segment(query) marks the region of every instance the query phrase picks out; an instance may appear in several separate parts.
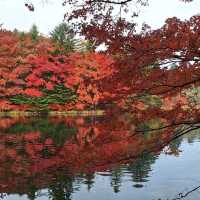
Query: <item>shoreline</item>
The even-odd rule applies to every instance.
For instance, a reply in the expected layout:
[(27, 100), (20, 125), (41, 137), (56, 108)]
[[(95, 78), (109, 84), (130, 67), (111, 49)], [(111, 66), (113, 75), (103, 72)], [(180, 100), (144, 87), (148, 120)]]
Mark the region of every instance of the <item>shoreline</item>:
[(26, 117), (43, 116), (102, 116), (106, 114), (105, 110), (89, 110), (77, 111), (74, 110), (70, 111), (51, 111), (47, 112), (29, 111), (8, 111), (0, 112), (0, 117), (17, 117), (22, 116)]

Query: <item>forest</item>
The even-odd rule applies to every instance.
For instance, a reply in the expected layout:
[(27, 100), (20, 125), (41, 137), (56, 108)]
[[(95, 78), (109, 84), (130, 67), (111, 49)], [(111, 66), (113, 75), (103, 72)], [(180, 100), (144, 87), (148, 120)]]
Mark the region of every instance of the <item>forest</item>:
[[(136, 20), (141, 15), (136, 6), (147, 7), (149, 0), (88, 0), (84, 1), (70, 0), (63, 0), (61, 5), (66, 8), (70, 7), (70, 12), (66, 12), (63, 17), (63, 22), (57, 24), (48, 35), (40, 33), (37, 24), (33, 24), (29, 31), (24, 31), (16, 29), (10, 30), (0, 26), (0, 199), (61, 200), (90, 200), (95, 198), (108, 200), (130, 200), (134, 197), (140, 200), (177, 200), (186, 198), (191, 195), (191, 200), (196, 200), (199, 194), (194, 192), (199, 189), (198, 171), (200, 116), (200, 15), (196, 15), (184, 20), (174, 17), (168, 18), (160, 28), (152, 29), (149, 24), (143, 23), (139, 32)], [(27, 15), (37, 11), (38, 7), (32, 0), (21, 3)], [(194, 0), (180, 0), (181, 4), (188, 5)], [(49, 0), (43, 2), (49, 5)]]
[[(71, 27), (65, 23), (59, 24), (51, 33), (51, 37), (45, 37), (38, 33), (37, 25), (33, 25), (30, 31), (26, 33), (15, 30), (12, 32), (1, 28), (0, 35), (0, 67), (0, 88), (1, 92), (0, 107), (2, 113), (13, 112), (20, 112), (49, 113), (54, 112), (61, 113), (77, 111), (93, 111), (100, 114), (116, 114), (125, 112), (134, 113), (135, 120), (142, 121), (158, 118), (168, 118), (163, 122), (164, 126), (175, 125), (180, 124), (199, 123), (199, 103), (200, 99), (199, 94), (200, 73), (199, 62), (199, 49), (200, 41), (198, 35), (200, 16), (195, 16), (187, 21), (181, 21), (176, 18), (172, 18), (167, 20), (165, 25), (161, 29), (152, 31), (146, 31), (140, 34), (130, 37), (128, 41), (124, 41), (120, 37), (118, 42), (111, 43), (105, 51), (96, 51), (96, 45), (93, 40), (85, 39), (76, 39), (74, 31)], [(124, 35), (124, 40), (127, 39)]]

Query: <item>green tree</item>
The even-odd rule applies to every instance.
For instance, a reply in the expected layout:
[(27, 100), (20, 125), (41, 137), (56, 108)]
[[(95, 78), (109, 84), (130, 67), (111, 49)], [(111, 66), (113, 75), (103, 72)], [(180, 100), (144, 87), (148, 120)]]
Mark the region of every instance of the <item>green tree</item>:
[(75, 35), (71, 27), (65, 23), (62, 23), (60, 24), (54, 28), (54, 30), (50, 33), (52, 40), (58, 44), (59, 46), (64, 48), (66, 52), (71, 52), (75, 50), (75, 41), (76, 41), (74, 37), (75, 37)]
[(94, 52), (95, 50), (94, 42), (87, 40), (77, 40), (76, 45), (76, 51), (81, 52)]
[(31, 38), (33, 42), (34, 42), (38, 41), (39, 33), (37, 26), (34, 24), (33, 24), (29, 32), (30, 32)]

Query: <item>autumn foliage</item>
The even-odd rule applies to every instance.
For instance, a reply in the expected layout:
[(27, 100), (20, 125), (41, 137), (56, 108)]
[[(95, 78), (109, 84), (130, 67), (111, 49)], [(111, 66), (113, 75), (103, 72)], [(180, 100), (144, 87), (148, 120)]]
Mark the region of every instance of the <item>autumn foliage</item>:
[[(112, 31), (102, 30), (101, 34), (105, 34), (107, 49), (104, 53), (96, 52), (78, 52), (66, 53), (48, 38), (40, 36), (37, 41), (32, 41), (29, 34), (21, 35), (17, 33), (1, 30), (0, 35), (0, 41), (2, 44), (0, 48), (0, 88), (1, 94), (0, 107), (2, 111), (13, 110), (40, 110), (44, 111), (55, 110), (111, 109), (128, 110), (131, 112), (144, 111), (159, 109), (166, 111), (182, 109), (184, 113), (190, 111), (197, 114), (199, 111), (198, 100), (193, 101), (188, 92), (192, 87), (198, 89), (200, 81), (199, 54), (199, 45), (198, 32), (200, 24), (199, 16), (195, 16), (189, 20), (183, 22), (176, 18), (168, 19), (163, 27), (157, 30), (148, 30), (148, 26), (141, 34), (117, 35), (113, 35)], [(93, 32), (89, 32), (88, 38), (93, 40)], [(102, 42), (99, 36), (98, 41)]]
[(25, 109), (32, 109), (36, 107), (40, 109), (61, 109), (69, 110), (73, 108), (76, 109), (92, 108), (100, 102), (104, 100), (105, 96), (98, 86), (98, 82), (104, 78), (111, 76), (115, 71), (112, 57), (96, 53), (73, 53), (66, 55), (58, 53), (60, 49), (56, 49), (50, 39), (44, 38), (40, 38), (40, 42), (34, 43), (32, 42), (30, 36), (26, 35), (21, 39), (18, 33), (17, 34), (5, 31), (0, 31), (0, 42), (4, 45), (1, 45), (0, 50), (1, 54), (0, 58), (1, 74), (0, 84), (1, 94), (1, 110)]
[[(161, 128), (169, 120), (160, 119), (136, 123), (134, 115), (128, 114), (110, 118), (97, 118), (92, 120), (92, 118), (71, 117), (37, 118), (28, 118), (24, 117), (18, 118), (0, 118), (0, 129), (2, 133), (0, 137), (0, 172), (1, 176), (0, 185), (0, 189), (1, 193), (7, 193), (11, 194), (15, 193), (28, 194), (31, 190), (29, 187), (33, 184), (37, 189), (48, 188), (59, 180), (56, 179), (58, 175), (63, 176), (69, 175), (72, 177), (77, 176), (110, 170), (116, 166), (124, 164), (135, 163), (142, 154), (151, 155), (158, 155), (163, 148), (178, 135), (181, 135), (176, 126), (165, 129), (151, 131), (152, 128)], [(178, 156), (179, 150), (169, 146), (167, 152)]]
[[(115, 21), (112, 17), (112, 4), (120, 4), (121, 8), (131, 1), (84, 1), (84, 8), (76, 9), (69, 15), (64, 15), (68, 21), (79, 20), (77, 24), (82, 35), (97, 46), (104, 43), (107, 48), (104, 52), (89, 51), (85, 52), (67, 52), (49, 38), (38, 36), (37, 40), (32, 40), (30, 33), (10, 32), (0, 28), (0, 111), (36, 111), (43, 113), (51, 111), (88, 110), (94, 110), (101, 109), (107, 112), (107, 116), (101, 117), (83, 118), (79, 117), (73, 118), (69, 117), (35, 118), (22, 117), (18, 118), (5, 117), (0, 119), (0, 174), (2, 178), (0, 182), (0, 193), (15, 193), (28, 194), (30, 189), (35, 187), (34, 195), (37, 189), (51, 187), (59, 174), (70, 174), (70, 185), (77, 174), (91, 174), (97, 171), (109, 170), (117, 165), (134, 162), (144, 153), (157, 155), (167, 145), (173, 140), (189, 132), (200, 128), (200, 37), (200, 16), (195, 16), (185, 22), (174, 17), (167, 20), (164, 26), (156, 30), (151, 30), (147, 24), (143, 26), (141, 33), (135, 33), (135, 24), (120, 17)], [(179, 151), (169, 147), (169, 154), (178, 155)], [(64, 1), (64, 5), (68, 3), (76, 7), (77, 0)], [(26, 7), (31, 11), (35, 11), (34, 5), (26, 3)], [(91, 21), (88, 22), (88, 15), (92, 15)], [(191, 0), (181, 0), (187, 3)], [(141, 5), (146, 1), (140, 0)], [(122, 11), (128, 13), (127, 9)]]

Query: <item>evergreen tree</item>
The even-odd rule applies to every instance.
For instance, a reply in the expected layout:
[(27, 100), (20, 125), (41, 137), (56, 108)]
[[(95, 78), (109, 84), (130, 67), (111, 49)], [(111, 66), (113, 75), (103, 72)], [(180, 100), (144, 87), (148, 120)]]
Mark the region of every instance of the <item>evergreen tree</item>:
[(33, 24), (29, 32), (30, 32), (31, 37), (33, 42), (36, 42), (37, 41), (39, 36), (39, 32), (37, 26), (34, 24)]
[(66, 52), (71, 52), (75, 50), (75, 34), (73, 32), (72, 28), (68, 25), (66, 23), (62, 23), (55, 27), (55, 28), (50, 34), (54, 42), (56, 42), (59, 46), (64, 48)]

